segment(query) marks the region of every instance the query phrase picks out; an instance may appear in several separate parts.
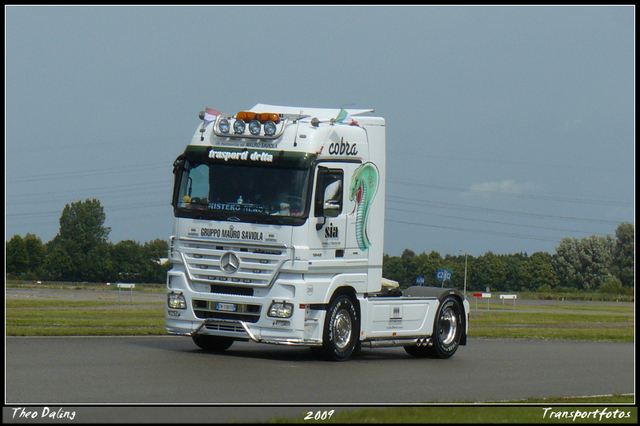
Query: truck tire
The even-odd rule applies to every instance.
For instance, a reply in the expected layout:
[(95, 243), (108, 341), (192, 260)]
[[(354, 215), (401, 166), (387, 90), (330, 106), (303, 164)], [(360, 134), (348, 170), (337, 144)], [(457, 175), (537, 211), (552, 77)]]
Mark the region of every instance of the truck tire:
[(222, 352), (229, 348), (233, 344), (234, 340), (228, 337), (213, 336), (207, 335), (198, 334), (196, 335), (192, 335), (192, 338), (195, 344), (202, 349), (208, 352)]
[(462, 314), (463, 310), (459, 301), (456, 297), (449, 296), (444, 299), (439, 307), (436, 317), (430, 344), (426, 346), (405, 346), (405, 351), (411, 355), (416, 357), (437, 358), (446, 359), (454, 355), (458, 348), (461, 340), (463, 323)]
[(345, 361), (355, 354), (359, 348), (359, 332), (360, 328), (359, 317), (356, 307), (350, 297), (343, 293), (332, 300), (327, 311), (323, 333), (323, 345), (318, 352), (326, 359), (333, 361)]

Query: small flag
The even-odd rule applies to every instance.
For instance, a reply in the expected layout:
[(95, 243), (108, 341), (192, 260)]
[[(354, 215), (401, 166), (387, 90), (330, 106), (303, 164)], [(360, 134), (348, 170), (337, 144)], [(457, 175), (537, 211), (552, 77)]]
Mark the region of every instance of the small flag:
[(341, 108), (341, 109), (338, 115), (335, 120), (335, 122), (340, 123), (358, 126), (358, 124), (344, 108)]
[(217, 110), (207, 107), (206, 108), (204, 116), (204, 123), (205, 127), (210, 123), (214, 121), (215, 121), (216, 117), (221, 114), (221, 112)]

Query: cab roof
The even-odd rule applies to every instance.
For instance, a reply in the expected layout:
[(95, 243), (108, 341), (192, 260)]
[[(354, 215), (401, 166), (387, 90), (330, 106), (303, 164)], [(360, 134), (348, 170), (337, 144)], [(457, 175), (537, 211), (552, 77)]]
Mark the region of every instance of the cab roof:
[[(283, 116), (297, 117), (302, 116), (324, 118), (335, 118), (340, 113), (341, 109), (339, 108), (315, 108), (305, 107), (283, 106), (264, 104), (256, 104), (250, 111), (258, 113), (261, 112), (270, 112), (285, 115)], [(365, 113), (373, 112), (373, 109), (344, 109), (352, 116), (359, 115)]]

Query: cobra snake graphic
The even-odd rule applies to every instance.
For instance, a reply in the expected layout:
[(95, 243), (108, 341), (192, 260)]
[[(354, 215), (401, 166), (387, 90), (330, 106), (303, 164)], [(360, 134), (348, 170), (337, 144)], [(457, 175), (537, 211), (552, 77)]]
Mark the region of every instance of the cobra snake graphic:
[(370, 206), (378, 188), (378, 170), (374, 163), (368, 162), (359, 166), (355, 171), (351, 179), (349, 200), (355, 201), (356, 205), (352, 214), (356, 213), (356, 237), (359, 248), (363, 251), (367, 250), (371, 244), (366, 232), (366, 228)]

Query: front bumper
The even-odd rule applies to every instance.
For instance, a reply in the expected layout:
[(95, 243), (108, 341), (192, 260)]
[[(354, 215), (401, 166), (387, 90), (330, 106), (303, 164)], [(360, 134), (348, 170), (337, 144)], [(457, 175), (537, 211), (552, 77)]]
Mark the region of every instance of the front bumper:
[[(193, 290), (182, 273), (175, 271), (170, 274), (182, 283), (179, 287), (175, 286), (176, 280), (171, 281), (173, 286), (168, 288), (168, 292), (179, 292), (186, 300), (186, 309), (174, 309), (167, 307), (165, 315), (167, 334), (190, 336), (201, 334), (234, 338), (232, 339), (263, 343), (304, 346), (317, 346), (322, 344), (321, 327), (325, 311), (311, 311), (308, 306), (295, 297), (295, 290), (302, 285), (298, 280), (279, 280), (269, 289), (252, 296), (222, 294)], [(275, 301), (293, 303), (293, 312), (290, 318), (276, 318), (267, 315), (270, 306)], [(236, 306), (236, 312), (230, 313), (216, 310), (217, 303)]]
[(244, 322), (236, 320), (208, 319), (200, 322), (192, 321), (167, 321), (167, 333), (173, 335), (192, 336), (202, 334), (231, 337), (237, 340), (252, 341), (259, 343), (273, 344), (295, 346), (322, 346), (322, 340), (318, 338), (306, 338), (293, 330), (266, 328), (252, 326)]

